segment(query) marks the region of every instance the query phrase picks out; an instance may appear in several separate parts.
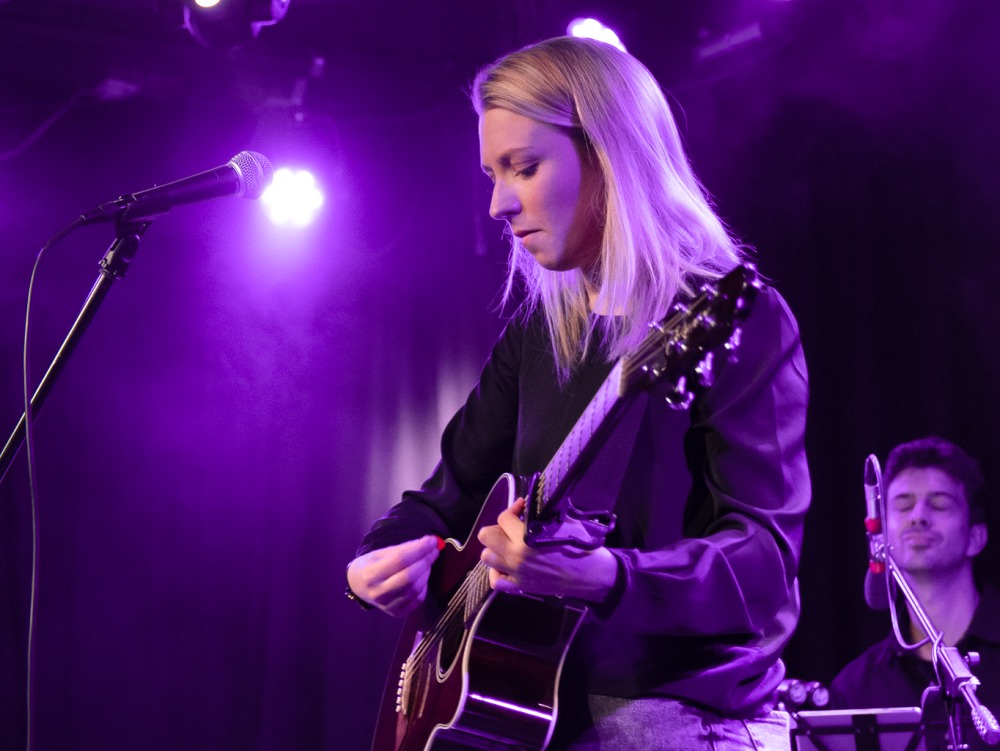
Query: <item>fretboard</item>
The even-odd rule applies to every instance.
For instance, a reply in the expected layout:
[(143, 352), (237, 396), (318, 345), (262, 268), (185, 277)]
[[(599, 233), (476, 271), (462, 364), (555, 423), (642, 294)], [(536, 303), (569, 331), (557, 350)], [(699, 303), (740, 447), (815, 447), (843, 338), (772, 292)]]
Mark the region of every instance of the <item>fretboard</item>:
[(624, 399), (623, 376), (624, 362), (620, 360), (615, 365), (591, 401), (587, 406), (542, 473), (540, 483), (540, 498), (542, 507), (562, 488), (563, 484), (574, 470), (585, 450), (616, 407)]

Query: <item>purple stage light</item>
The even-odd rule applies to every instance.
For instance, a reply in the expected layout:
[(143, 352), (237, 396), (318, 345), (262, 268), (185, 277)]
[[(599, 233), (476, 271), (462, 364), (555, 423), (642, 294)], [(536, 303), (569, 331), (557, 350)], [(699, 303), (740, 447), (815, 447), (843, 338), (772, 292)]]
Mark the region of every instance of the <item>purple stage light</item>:
[(260, 198), (265, 206), (271, 221), (278, 225), (306, 226), (312, 222), (324, 199), (313, 174), (305, 170), (294, 171), (288, 168), (281, 168), (275, 171), (273, 181)]
[(290, 0), (230, 0), (226, 2), (219, 0), (161, 0), (168, 8), (180, 5), (184, 25), (195, 39), (207, 47), (226, 50), (236, 49), (256, 39), (262, 27), (272, 25), (281, 20), (287, 12)]
[(595, 39), (612, 45), (623, 51), (627, 51), (616, 32), (595, 18), (576, 18), (567, 26), (567, 32), (570, 36)]

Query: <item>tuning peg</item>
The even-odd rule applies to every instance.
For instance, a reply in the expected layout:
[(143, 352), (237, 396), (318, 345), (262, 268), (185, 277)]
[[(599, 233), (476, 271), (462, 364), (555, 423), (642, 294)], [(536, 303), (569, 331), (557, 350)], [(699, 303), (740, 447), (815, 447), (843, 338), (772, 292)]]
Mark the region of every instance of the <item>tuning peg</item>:
[(682, 375), (674, 385), (672, 390), (665, 398), (666, 403), (672, 408), (678, 410), (686, 410), (690, 407), (694, 397), (693, 392), (688, 391), (685, 377)]
[(817, 681), (811, 681), (804, 684), (808, 695), (808, 704), (817, 709), (822, 709), (828, 705), (830, 700), (829, 690)]
[(729, 352), (735, 351), (741, 343), (742, 331), (740, 328), (735, 328), (732, 334), (728, 340), (724, 345), (724, 348)]
[(795, 679), (785, 679), (779, 685), (777, 690), (779, 699), (785, 704), (787, 708), (796, 709), (804, 705), (808, 697), (808, 692), (804, 683)]
[(666, 397), (666, 402), (670, 408), (680, 411), (685, 411), (690, 408), (694, 398), (693, 392), (676, 392)]
[(713, 369), (714, 361), (713, 353), (709, 352), (698, 364), (695, 369), (699, 384), (705, 387), (709, 387), (713, 384), (714, 378), (714, 373)]

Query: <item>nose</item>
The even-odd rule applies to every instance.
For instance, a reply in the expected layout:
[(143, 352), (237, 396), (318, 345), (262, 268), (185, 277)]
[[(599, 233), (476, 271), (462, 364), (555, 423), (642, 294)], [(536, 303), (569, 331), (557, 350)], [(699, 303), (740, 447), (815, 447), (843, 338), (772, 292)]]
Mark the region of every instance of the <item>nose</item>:
[(515, 191), (502, 179), (498, 178), (493, 187), (489, 212), (491, 217), (498, 220), (508, 220), (520, 211), (520, 203)]
[(922, 526), (927, 526), (929, 523), (929, 508), (927, 504), (921, 500), (918, 500), (908, 514), (907, 525), (911, 527)]

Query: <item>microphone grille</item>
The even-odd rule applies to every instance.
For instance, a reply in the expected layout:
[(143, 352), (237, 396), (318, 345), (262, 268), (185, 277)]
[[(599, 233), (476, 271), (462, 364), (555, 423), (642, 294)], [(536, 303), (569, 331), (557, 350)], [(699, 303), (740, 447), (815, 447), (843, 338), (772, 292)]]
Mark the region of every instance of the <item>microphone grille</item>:
[(241, 151), (230, 160), (229, 164), (239, 174), (241, 189), (238, 195), (249, 199), (258, 199), (264, 191), (270, 184), (273, 178), (273, 169), (268, 159), (260, 153), (251, 151)]
[(890, 606), (888, 588), (886, 578), (884, 574), (878, 574), (872, 573), (869, 569), (866, 573), (864, 584), (864, 593), (865, 601), (869, 608), (877, 611), (888, 610)]

